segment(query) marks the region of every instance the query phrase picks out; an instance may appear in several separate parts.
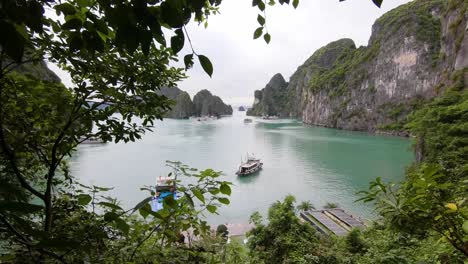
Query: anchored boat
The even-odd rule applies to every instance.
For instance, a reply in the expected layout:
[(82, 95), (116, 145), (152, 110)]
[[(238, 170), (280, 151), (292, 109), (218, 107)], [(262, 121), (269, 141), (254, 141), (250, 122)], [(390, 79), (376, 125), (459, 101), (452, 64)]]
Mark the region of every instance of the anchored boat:
[(176, 180), (172, 178), (160, 176), (157, 180), (155, 188), (155, 193), (150, 203), (152, 211), (156, 212), (162, 209), (163, 209), (163, 202), (165, 198), (172, 195), (175, 201), (181, 197), (181, 194), (177, 192), (176, 185)]
[(252, 174), (257, 172), (261, 169), (262, 169), (263, 164), (260, 159), (258, 159), (251, 157), (248, 156), (246, 162), (241, 162), (241, 164), (236, 174), (240, 176), (244, 176)]

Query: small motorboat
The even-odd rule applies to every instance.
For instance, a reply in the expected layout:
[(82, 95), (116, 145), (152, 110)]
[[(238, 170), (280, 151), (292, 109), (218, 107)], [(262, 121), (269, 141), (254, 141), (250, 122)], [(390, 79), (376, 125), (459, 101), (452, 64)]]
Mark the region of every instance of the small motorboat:
[(248, 156), (246, 162), (241, 162), (241, 166), (240, 164), (238, 171), (235, 173), (239, 176), (245, 176), (253, 174), (257, 172), (261, 169), (262, 169), (263, 164), (260, 159), (258, 159), (251, 157)]
[(253, 120), (249, 118), (245, 118), (244, 121), (244, 123), (252, 123), (253, 121)]

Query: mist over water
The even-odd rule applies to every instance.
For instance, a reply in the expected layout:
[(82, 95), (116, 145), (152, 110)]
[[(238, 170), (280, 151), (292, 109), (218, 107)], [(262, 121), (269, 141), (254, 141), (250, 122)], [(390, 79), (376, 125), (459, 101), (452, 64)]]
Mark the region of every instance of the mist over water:
[[(403, 179), (405, 167), (411, 163), (413, 158), (410, 139), (372, 135), (365, 133), (344, 131), (304, 125), (300, 121), (290, 120), (264, 120), (255, 118), (253, 123), (244, 123), (245, 112), (234, 112), (233, 116), (211, 121), (181, 120), (167, 119), (156, 124), (154, 132), (146, 134), (143, 139), (133, 143), (81, 145), (71, 160), (71, 173), (85, 184), (92, 184), (114, 188), (109, 194), (119, 199), (125, 208), (130, 208), (146, 197), (148, 193), (138, 189), (145, 185), (154, 185), (157, 176), (169, 174), (170, 170), (165, 164), (166, 160), (179, 161), (199, 169), (211, 168), (224, 172), (223, 179), (233, 182), (231, 204), (222, 207), (218, 215), (208, 215), (208, 221), (214, 224), (223, 223), (245, 223), (254, 211), (265, 213), (271, 204), (289, 194), (295, 195), (298, 201), (309, 200), (318, 208), (329, 202), (339, 203), (342, 208), (365, 218), (372, 218), (372, 204), (353, 203), (357, 199), (356, 192), (367, 188), (369, 182), (379, 176), (385, 181), (397, 182)], [(264, 163), (263, 170), (253, 176), (237, 177), (235, 173), (242, 157), (245, 159), (246, 153), (252, 153)]]

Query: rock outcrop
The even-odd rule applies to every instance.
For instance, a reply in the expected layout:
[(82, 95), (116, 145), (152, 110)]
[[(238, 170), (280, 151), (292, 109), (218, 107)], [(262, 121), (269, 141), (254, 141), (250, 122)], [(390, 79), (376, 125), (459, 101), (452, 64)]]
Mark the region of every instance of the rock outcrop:
[(192, 116), (215, 116), (228, 115), (232, 114), (232, 109), (230, 105), (227, 105), (217, 96), (212, 95), (208, 90), (202, 90), (195, 95), (192, 101), (188, 93), (176, 87), (165, 87), (160, 90), (161, 94), (174, 101), (174, 104), (171, 110), (166, 114), (166, 118), (186, 119)]
[(194, 109), (194, 114), (197, 116), (212, 116), (231, 115), (233, 111), (232, 107), (230, 105), (226, 105), (221, 99), (220, 97), (212, 95), (212, 93), (205, 89), (200, 91), (195, 95), (193, 99)]
[[(333, 42), (318, 50), (290, 77), (290, 82), (278, 96), (264, 96), (274, 89), (268, 87), (272, 81), (261, 91), (256, 91), (253, 110), (248, 113), (254, 115), (270, 114), (299, 118), (305, 123), (349, 130), (358, 130), (376, 132), (385, 130), (395, 134), (402, 130), (402, 125), (407, 115), (435, 96), (440, 94), (454, 71), (462, 72), (467, 80), (468, 49), (466, 1), (456, 0), (445, 1), (439, 0), (416, 0), (392, 10), (380, 17), (374, 24), (368, 46), (357, 48), (351, 39), (343, 39)], [(271, 107), (276, 111), (270, 112)]]
[(184, 119), (188, 118), (194, 114), (194, 106), (188, 93), (183, 91), (176, 87), (165, 87), (161, 89), (161, 94), (166, 96), (168, 98), (175, 101), (175, 103), (170, 111), (166, 115), (167, 118)]
[(255, 91), (255, 100), (253, 106), (247, 111), (247, 115), (264, 116), (280, 116), (285, 114), (287, 99), (288, 92), (287, 90), (288, 84), (282, 75), (278, 73), (273, 76), (264, 89)]

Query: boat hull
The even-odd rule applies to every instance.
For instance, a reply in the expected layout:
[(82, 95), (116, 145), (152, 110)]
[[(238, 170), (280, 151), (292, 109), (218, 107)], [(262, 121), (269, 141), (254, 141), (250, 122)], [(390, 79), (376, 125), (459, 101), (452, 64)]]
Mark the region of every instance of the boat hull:
[(262, 169), (263, 163), (260, 163), (259, 165), (249, 170), (244, 171), (244, 172), (238, 171), (235, 173), (239, 176), (246, 176), (251, 175), (261, 170)]

